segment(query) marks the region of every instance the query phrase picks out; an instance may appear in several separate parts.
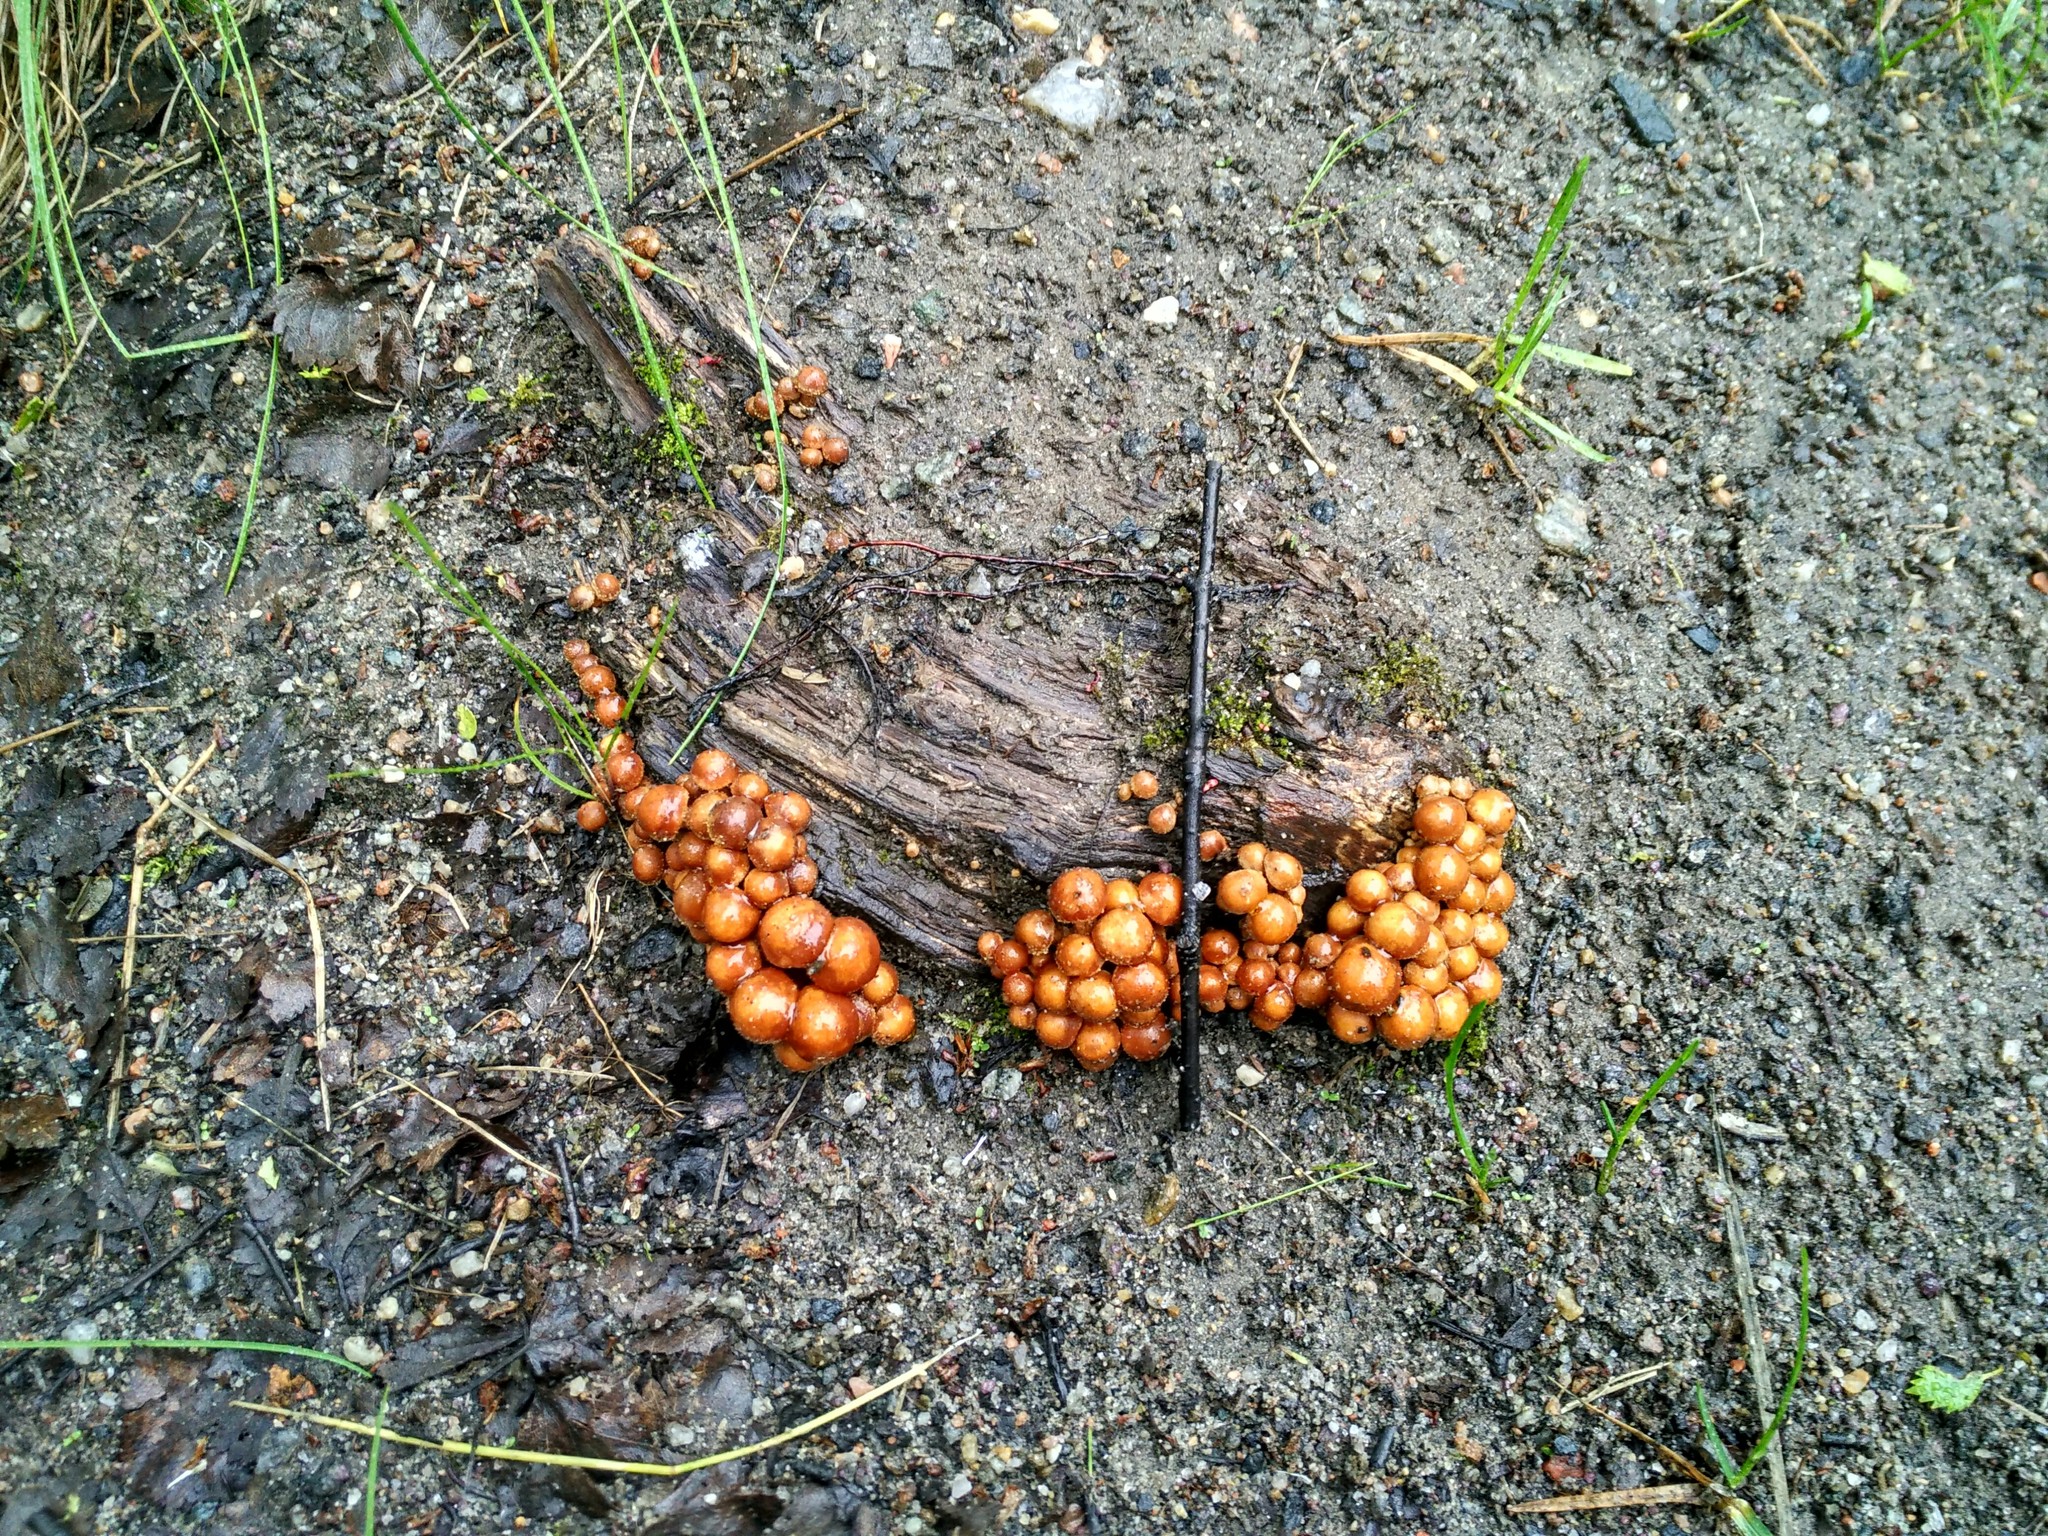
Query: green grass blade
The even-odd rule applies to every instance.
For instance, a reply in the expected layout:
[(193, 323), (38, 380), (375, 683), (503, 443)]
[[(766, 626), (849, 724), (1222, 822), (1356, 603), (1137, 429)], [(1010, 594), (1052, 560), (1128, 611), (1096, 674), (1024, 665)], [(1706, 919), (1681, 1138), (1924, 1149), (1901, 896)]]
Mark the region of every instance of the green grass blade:
[(338, 1355), (288, 1344), (235, 1339), (153, 1338), (122, 1338), (85, 1340), (0, 1340), (0, 1351), (23, 1351), (156, 1349), (195, 1352), (234, 1351), (279, 1354), (331, 1364), (363, 1378), (371, 1377), (371, 1371)]
[(1540, 279), (1577, 199), (1591, 158), (1582, 156), (1576, 163), (1565, 187), (1553, 205), (1543, 234), (1514, 298), (1498, 330), (1494, 350), (1495, 357), (1505, 355), (1508, 335)]
[[(41, 72), (44, 36), (42, 19), (29, 0), (13, 0), (10, 6), (15, 38), (22, 150), (32, 195), (32, 235), (43, 250), (46, 272), (65, 322), (67, 334), (75, 336), (77, 331), (58, 241), (58, 201), (61, 194), (61, 168), (50, 140), (47, 110), (42, 93)], [(58, 182), (58, 192), (53, 194), (51, 180)]]
[[(579, 164), (602, 228), (594, 228), (522, 174), (489, 140), (456, 101), (435, 65), (426, 57), (394, 0), (381, 0), (387, 17), (397, 30), (400, 39), (447, 110), (488, 160), (569, 226), (599, 243), (609, 256), (625, 300), (624, 309), (634, 323), (643, 358), (664, 412), (664, 426), (677, 446), (707, 507), (715, 504), (677, 412), (666, 368), (638, 305), (625, 264), (626, 253), (614, 235), (603, 198), (554, 76), (546, 67), (546, 56), (522, 8), (513, 5), (522, 29)], [(676, 275), (656, 267), (660, 274), (678, 281)]]
[(507, 0), (523, 34), (590, 196), (594, 214), (610, 252), (614, 273), (640, 342), (644, 362), (654, 380), (672, 445), (681, 455), (708, 508), (715, 503), (678, 414), (665, 362), (642, 314), (605, 200), (558, 81), (549, 67), (549, 55), (534, 29), (522, 0)]
[(1496, 396), (1497, 403), (1514, 418), (1536, 428), (1551, 438), (1559, 445), (1595, 463), (1603, 464), (1612, 462), (1612, 457), (1598, 450), (1567, 430), (1558, 426), (1511, 396)]
[(1566, 286), (1562, 281), (1555, 281), (1549, 288), (1535, 321), (1519, 343), (1494, 384), (1495, 394), (1514, 394), (1518, 392), (1523, 375), (1538, 346), (1546, 334), (1565, 296)]
[(1602, 375), (1625, 378), (1634, 376), (1634, 370), (1630, 365), (1611, 359), (1563, 347), (1541, 340), (1535, 348), (1537, 354), (1553, 362)]
[(252, 288), (257, 282), (253, 253), (249, 244), (246, 220), (222, 140), (220, 126), (186, 64), (183, 52), (156, 0), (142, 0), (153, 24), (163, 36), (163, 51), (169, 55), (185, 92), (191, 96), (201, 126), (216, 160), (242, 251), (245, 272)]
[(659, 658), (670, 625), (673, 619), (675, 606), (672, 602), (664, 608), (661, 621), (646, 660), (637, 671), (625, 696), (620, 723), (622, 727), (631, 720), (636, 703), (654, 664)]
[(375, 1432), (371, 1438), (366, 1471), (364, 1502), (364, 1536), (375, 1536), (376, 1524), (376, 1499), (379, 1475), (381, 1446), (383, 1442), (382, 1431), (388, 1406), (389, 1388), (381, 1390), (373, 1425)]
[(1793, 1361), (1776, 1412), (1730, 1484), (1731, 1489), (1740, 1487), (1767, 1452), (1789, 1416), (1795, 1390), (1805, 1365), (1808, 1349), (1810, 1310), (1810, 1273), (1808, 1252), (1803, 1246), (1800, 1253), (1799, 1323)]
[[(728, 236), (735, 273), (748, 322), (757, 371), (771, 408), (770, 426), (777, 457), (780, 499), (775, 551), (775, 566), (744, 642), (727, 673), (728, 680), (739, 675), (753, 649), (777, 591), (790, 522), (789, 459), (774, 398), (773, 382), (761, 333), (761, 322), (735, 217), (706, 112), (697, 87), (694, 65), (685, 46), (671, 0), (661, 0), (663, 13), (688, 92), (708, 168), (707, 193)], [(718, 703), (715, 697), (702, 711), (683, 736), (678, 752), (692, 744)]]
[(1739, 1485), (1741, 1472), (1719, 1433), (1707, 1404), (1702, 1385), (1696, 1382), (1695, 1389), (1697, 1410), (1701, 1419), (1703, 1435), (1709, 1450), (1725, 1483), (1732, 1488)]
[(1445, 1100), (1455, 1139), (1475, 1183), (1482, 1192), (1491, 1188), (1493, 1181), (1491, 1171), (1498, 1159), (1497, 1155), (1482, 1161), (1476, 1153), (1466, 1133), (1456, 1099), (1455, 1076), (1460, 1059), (1475, 1029), (1482, 1028), (1491, 1012), (1491, 1005), (1477, 1002), (1469, 1011), (1446, 1055), (1443, 1079)]
[(223, 585), (223, 593), (231, 591), (245, 553), (255, 517), (257, 491), (266, 454), (280, 371), (281, 339), (273, 336), (268, 381), (258, 437), (247, 485), (243, 515), (230, 567)]
[(550, 770), (539, 753), (528, 741), (524, 734), (520, 717), (520, 700), (515, 697), (511, 719), (514, 736), (522, 749), (526, 760), (535, 770), (557, 787), (579, 798), (591, 798), (591, 792), (588, 786), (578, 786), (567, 782)]
[(221, 38), (223, 63), (239, 78), (244, 115), (255, 137), (263, 173), (272, 243), (273, 278), (280, 287), (285, 279), (279, 204), (269, 138), (262, 110), (260, 89), (231, 0), (211, 0), (211, 9)]
[(595, 754), (595, 740), (585, 726), (575, 705), (541, 665), (499, 627), (475, 595), (449, 567), (401, 502), (392, 502), (391, 511), (426, 558), (436, 575), (419, 572), (447, 603), (486, 631), (537, 695), (563, 735), (565, 745)]

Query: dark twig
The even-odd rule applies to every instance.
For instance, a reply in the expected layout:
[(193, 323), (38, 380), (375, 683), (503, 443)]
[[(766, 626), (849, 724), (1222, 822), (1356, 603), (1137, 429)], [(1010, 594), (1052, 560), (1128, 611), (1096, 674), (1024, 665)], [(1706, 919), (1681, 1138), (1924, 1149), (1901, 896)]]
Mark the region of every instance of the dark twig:
[(1068, 1404), (1069, 1392), (1062, 1366), (1056, 1334), (1057, 1325), (1048, 1312), (1040, 1317), (1039, 1337), (1047, 1362), (1055, 1395), (1060, 1407), (1064, 1409)]
[(1186, 791), (1182, 814), (1183, 915), (1179, 946), (1181, 976), (1180, 1035), (1180, 1130), (1198, 1129), (1201, 1117), (1199, 1021), (1199, 970), (1201, 875), (1199, 852), (1202, 795), (1207, 775), (1206, 655), (1209, 635), (1209, 609), (1222, 461), (1210, 458), (1205, 486), (1199, 562), (1194, 585), (1186, 763)]
[(568, 1208), (571, 1245), (580, 1243), (581, 1237), (580, 1214), (574, 1190), (574, 1186), (563, 1143), (558, 1137), (551, 1142)]

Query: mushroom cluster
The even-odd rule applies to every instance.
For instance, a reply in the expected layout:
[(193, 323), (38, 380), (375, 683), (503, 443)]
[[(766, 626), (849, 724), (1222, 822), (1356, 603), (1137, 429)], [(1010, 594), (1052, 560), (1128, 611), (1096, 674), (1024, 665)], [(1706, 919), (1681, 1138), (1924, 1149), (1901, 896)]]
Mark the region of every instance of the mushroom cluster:
[(1237, 849), (1237, 866), (1215, 882), (1215, 902), (1223, 912), (1239, 919), (1236, 934), (1220, 926), (1203, 933), (1197, 999), (1204, 1011), (1245, 1011), (1260, 1028), (1271, 1031), (1287, 1021), (1299, 1006), (1319, 1007), (1327, 993), (1304, 959), (1306, 945), (1295, 938), (1303, 923), (1307, 894), (1303, 866), (1293, 854), (1250, 841)]
[[(871, 926), (858, 917), (834, 914), (814, 895), (820, 875), (803, 836), (814, 812), (802, 793), (775, 791), (762, 775), (742, 770), (729, 754), (714, 748), (698, 752), (686, 779), (668, 784), (652, 781), (629, 733), (615, 730), (606, 740), (605, 793), (584, 802), (577, 820), (588, 831), (602, 830), (616, 809), (632, 859), (632, 874), (642, 884), (668, 887), (674, 916), (706, 950), (705, 973), (726, 1000), (733, 1026), (750, 1042), (772, 1046), (783, 1066), (800, 1072), (843, 1055), (863, 1039), (893, 1046), (914, 1034), (915, 1013)], [(571, 640), (564, 651), (588, 673), (588, 647)]]
[(570, 588), (566, 600), (570, 610), (577, 612), (586, 612), (595, 607), (607, 606), (618, 599), (623, 590), (620, 578), (611, 571), (597, 573), (588, 582), (578, 582)]
[(760, 439), (766, 457), (754, 466), (755, 483), (766, 493), (778, 489), (779, 475), (774, 455), (773, 421), (800, 423), (796, 435), (784, 428), (783, 442), (806, 470), (842, 466), (850, 456), (849, 442), (812, 417), (829, 391), (830, 384), (826, 369), (811, 363), (775, 383), (772, 406), (767, 392), (756, 392), (745, 401), (743, 409), (751, 419), (765, 425)]
[[(1157, 774), (1150, 769), (1139, 769), (1117, 787), (1116, 795), (1119, 802), (1156, 800), (1161, 794), (1161, 784)], [(1179, 807), (1176, 798), (1166, 798), (1151, 806), (1147, 814), (1146, 825), (1152, 832), (1162, 835), (1171, 834), (1178, 822)], [(1217, 848), (1222, 846), (1221, 833), (1214, 834)]]
[(1046, 906), (1023, 914), (1008, 937), (992, 929), (981, 934), (976, 949), (1000, 984), (1013, 1026), (1035, 1032), (1041, 1046), (1070, 1051), (1085, 1069), (1104, 1070), (1121, 1054), (1143, 1063), (1163, 1055), (1171, 1041), (1170, 1020), (1179, 1017), (1179, 976), (1171, 936), (1182, 915), (1182, 882), (1171, 873), (1155, 872), (1138, 879), (1108, 879), (1093, 868), (1077, 867), (1060, 874), (1048, 888)]
[(659, 232), (650, 225), (636, 223), (620, 232), (619, 241), (627, 253), (625, 261), (634, 276), (643, 282), (652, 278), (656, 269), (655, 263), (665, 247), (665, 242)]
[[(1502, 867), (1503, 844), (1517, 812), (1505, 792), (1428, 775), (1419, 782), (1410, 838), (1390, 861), (1354, 871), (1317, 930), (1296, 943), (1277, 908), (1254, 932), (1259, 906), (1242, 906), (1251, 885), (1240, 868), (1218, 882), (1218, 905), (1247, 914), (1239, 936), (1215, 929), (1202, 938), (1201, 1005), (1208, 1011), (1247, 1006), (1261, 1027), (1276, 1028), (1297, 1006), (1322, 1011), (1338, 1038), (1357, 1045), (1377, 1039), (1404, 1051), (1456, 1035), (1473, 1005), (1498, 1000), (1503, 986), (1497, 960), (1510, 940), (1504, 916), (1516, 897), (1515, 881)], [(1269, 885), (1274, 858), (1286, 860), (1280, 879), (1300, 868), (1289, 856), (1259, 849), (1259, 885)], [(1256, 844), (1239, 853), (1247, 869)]]

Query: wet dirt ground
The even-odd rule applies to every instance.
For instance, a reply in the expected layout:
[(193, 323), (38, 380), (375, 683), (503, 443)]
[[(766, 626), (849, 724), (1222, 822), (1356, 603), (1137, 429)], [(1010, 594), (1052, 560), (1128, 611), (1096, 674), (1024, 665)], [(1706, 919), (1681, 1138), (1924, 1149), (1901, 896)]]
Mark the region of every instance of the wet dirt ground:
[[(1507, 996), (1458, 1104), (1506, 1178), (1476, 1201), (1442, 1101), (1442, 1055), (1355, 1052), (1312, 1025), (1209, 1027), (1202, 1130), (1176, 1136), (1171, 1062), (1086, 1075), (993, 1030), (984, 982), (905, 959), (920, 1035), (798, 1080), (730, 1037), (691, 946), (524, 765), (383, 781), (384, 764), (455, 768), (516, 753), (505, 655), (422, 584), (384, 501), (397, 498), (502, 625), (545, 661), (571, 632), (635, 633), (702, 548), (694, 489), (634, 452), (589, 361), (536, 294), (530, 260), (562, 221), (472, 151), (372, 13), (285, 4), (256, 37), (293, 273), (318, 270), (371, 326), (339, 366), (284, 368), (246, 562), (223, 594), (265, 395), (267, 342), (173, 373), (116, 370), (96, 345), (45, 422), (14, 444), (0, 599), (2, 736), (84, 723), (8, 753), (0, 1333), (286, 1341), (374, 1363), (401, 1433), (671, 1464), (793, 1427), (950, 1345), (929, 1379), (771, 1452), (675, 1481), (389, 1449), (376, 1484), (380, 1528), (428, 1531), (1708, 1531), (1710, 1504), (1514, 1515), (1528, 1500), (1689, 1482), (1648, 1441), (1708, 1465), (1695, 1387), (1739, 1457), (1792, 1359), (1802, 1251), (1812, 1266), (1811, 1344), (1781, 1437), (1785, 1499), (1761, 1467), (1742, 1492), (1779, 1533), (2038, 1530), (2045, 1447), (2042, 1091), (2048, 1084), (2044, 315), (2042, 107), (1985, 124), (1964, 58), (1930, 47), (1895, 77), (1799, 28), (1824, 88), (1761, 20), (1688, 51), (1619, 6), (1061, 6), (1050, 38), (991, 12), (841, 4), (683, 17), (727, 166), (853, 106), (860, 115), (737, 185), (738, 226), (764, 308), (862, 426), (851, 463), (799, 505), (792, 547), (813, 561), (832, 529), (994, 554), (1090, 553), (1179, 570), (1191, 559), (1204, 452), (1226, 467), (1220, 581), (1293, 585), (1222, 600), (1213, 675), (1290, 720), (1442, 732), (1524, 808)], [(282, 1356), (128, 1351), (2, 1365), (5, 1532), (359, 1529), (367, 1441), (230, 1406), (251, 1399), (361, 1421), (378, 1396), (342, 1369)], [(109, 136), (105, 203), (80, 228), (132, 340), (258, 320), (206, 159), (124, 192), (122, 182), (192, 152)], [(1615, 461), (1600, 467), (1494, 427), (1422, 366), (1329, 334), (1493, 330), (1575, 160), (1590, 156), (1552, 341), (1631, 364), (1627, 379), (1534, 366), (1529, 399)], [(963, 564), (949, 593), (879, 597), (854, 616), (871, 654), (948, 624), (1069, 640), (1073, 607)], [(1185, 692), (1185, 618), (1162, 586), (1130, 594), (1176, 642), (1109, 672), (1136, 766), (1177, 767), (1160, 734)], [(283, 855), (307, 888), (172, 810), (148, 829), (132, 1005), (120, 1019), (121, 955), (149, 761), (220, 825)], [(537, 104), (521, 52), (485, 15), (454, 92), (495, 143)], [(1018, 97), (1100, 36), (1105, 120), (1084, 137)], [(1594, 1195), (1603, 1120), (1693, 1039), (1703, 1042)], [(624, 186), (614, 84), (599, 58), (569, 93), (598, 176)], [(731, 280), (724, 232), (660, 192), (641, 210), (709, 284)], [(586, 204), (570, 146), (545, 116), (512, 142), (512, 163), (574, 212)], [(2000, 1373), (1966, 1412), (1939, 1415), (1905, 1390), (1922, 1365)], [(574, 625), (559, 601), (573, 564), (627, 574), (627, 601)], [(63, 367), (58, 321), (15, 318), (7, 372)], [(1912, 278), (1851, 345), (1864, 250)], [(1333, 138), (1399, 114), (1291, 217)], [(1728, 1240), (1740, 1213), (1764, 1353), (1745, 1336)], [(676, 158), (650, 96), (636, 118), (639, 176)], [(562, 12), (565, 62), (597, 36), (601, 10)], [(801, 659), (859, 700), (843, 650)], [(1861, 7), (1812, 19), (1850, 42), (1869, 29)]]

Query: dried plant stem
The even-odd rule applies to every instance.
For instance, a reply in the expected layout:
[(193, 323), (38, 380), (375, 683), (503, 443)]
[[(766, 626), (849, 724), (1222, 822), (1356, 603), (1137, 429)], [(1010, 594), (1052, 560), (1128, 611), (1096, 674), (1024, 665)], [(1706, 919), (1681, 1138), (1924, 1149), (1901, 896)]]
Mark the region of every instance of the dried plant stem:
[(1793, 38), (1784, 21), (1771, 5), (1765, 4), (1762, 10), (1767, 23), (1806, 73), (1824, 90), (1830, 89), (1828, 79), (1818, 68), (1802, 46)]
[(431, 1440), (403, 1435), (369, 1423), (240, 1400), (232, 1406), (288, 1421), (308, 1423), (390, 1444), (439, 1452), (445, 1455), (584, 1469), (590, 1471), (672, 1478), (755, 1455), (806, 1437), (914, 1381), (971, 1341), (963, 1339), (867, 1392), (819, 1416), (765, 1440), (693, 1460), (672, 1464), (635, 1462), (488, 1445), (450, 1439)]
[(1289, 371), (1280, 389), (1273, 398), (1274, 407), (1279, 416), (1320, 474), (1329, 479), (1330, 470), (1315, 450), (1286, 404), (1286, 395), (1291, 388), (1305, 350), (1306, 342), (1297, 342), (1291, 358)]
[(1393, 347), (1447, 344), (1489, 345), (1494, 339), (1490, 336), (1458, 331), (1420, 331), (1363, 335), (1339, 332), (1330, 333), (1327, 339), (1336, 344), (1351, 347)]
[(408, 1078), (393, 1074), (393, 1079), (399, 1086), (418, 1094), (460, 1124), (471, 1133), (477, 1135), (508, 1156), (544, 1178), (554, 1178), (554, 1171), (522, 1153), (482, 1123), (465, 1115), (421, 1085)]
[(593, 1018), (599, 1023), (605, 1038), (615, 1057), (649, 1100), (665, 1118), (673, 1121), (682, 1118), (678, 1111), (656, 1094), (641, 1072), (623, 1055), (606, 1021), (586, 988), (578, 981), (577, 988)]
[[(844, 110), (829, 119), (806, 130), (750, 161), (723, 177), (722, 182), (726, 186), (765, 167), (862, 112), (864, 108), (857, 106)], [(711, 189), (701, 185), (698, 191), (676, 205), (672, 211), (678, 213), (686, 210), (705, 198)], [(662, 179), (645, 190), (635, 201), (636, 206), (675, 176), (673, 169)]]
[(326, 1022), (326, 970), (324, 941), (315, 892), (304, 876), (257, 845), (221, 827), (208, 816), (180, 798), (177, 792), (165, 784), (156, 767), (138, 752), (136, 756), (169, 804), (178, 806), (200, 827), (265, 865), (283, 872), (298, 885), (305, 902), (314, 968), (315, 1046), (316, 1070), (324, 1129), (332, 1130), (331, 1100), (325, 1072)]

